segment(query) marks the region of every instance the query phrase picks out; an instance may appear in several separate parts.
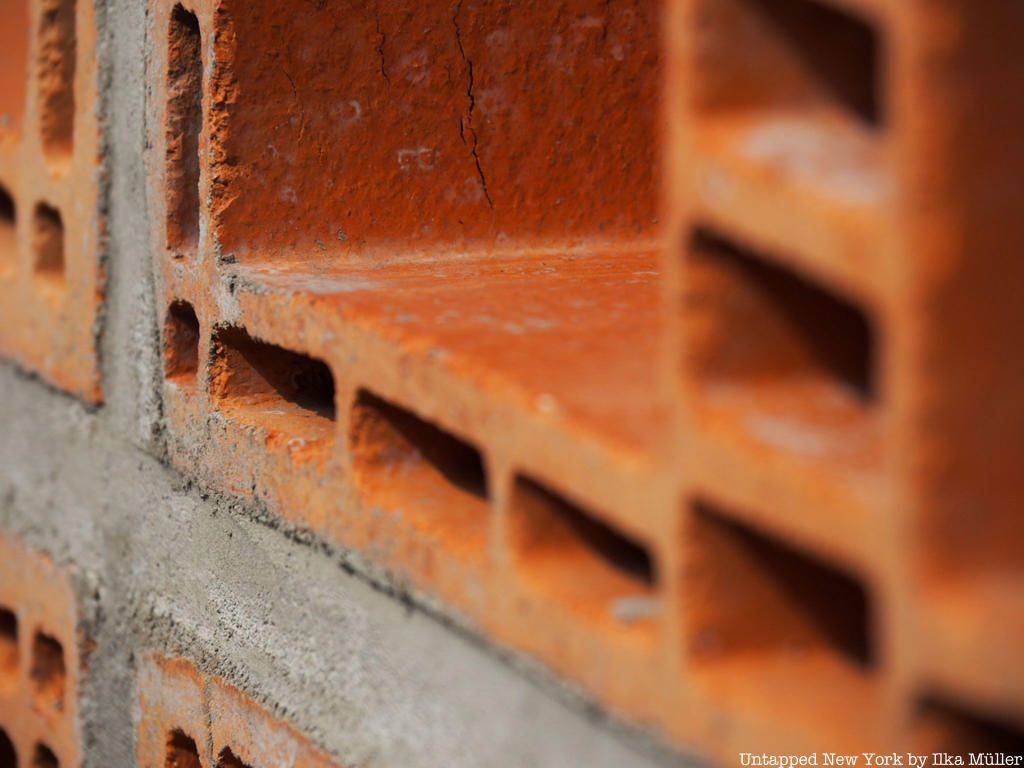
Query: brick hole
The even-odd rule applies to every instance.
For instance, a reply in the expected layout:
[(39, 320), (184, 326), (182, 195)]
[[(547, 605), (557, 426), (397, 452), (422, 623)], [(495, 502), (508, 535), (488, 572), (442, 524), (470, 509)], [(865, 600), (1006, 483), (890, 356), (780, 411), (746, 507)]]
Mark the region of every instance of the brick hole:
[(196, 741), (177, 728), (169, 734), (166, 745), (164, 768), (201, 768), (202, 764), (199, 757)]
[(0, 275), (4, 275), (13, 271), (16, 266), (17, 260), (16, 215), (16, 204), (6, 188), (0, 185)]
[(59, 761), (53, 751), (48, 747), (42, 744), (37, 744), (34, 751), (32, 763), (32, 768), (59, 768)]
[(198, 367), (199, 354), (198, 350), (200, 330), (199, 322), (192, 305), (184, 301), (175, 301), (169, 306), (164, 333), (164, 354), (166, 378), (183, 383), (194, 383)]
[(221, 752), (218, 758), (217, 768), (250, 768), (252, 767), (242, 761), (234, 754), (230, 748), (224, 748)]
[(18, 763), (17, 754), (12, 742), (4, 729), (0, 727), (0, 768), (18, 768)]
[(927, 696), (919, 702), (915, 734), (916, 748), (928, 751), (945, 751), (955, 755), (965, 756), (970, 753), (987, 752), (997, 752), (1013, 755), (1024, 755), (1024, 730), (985, 714), (970, 711), (962, 706), (937, 697)]
[(697, 69), (708, 77), (702, 97), (705, 107), (741, 110), (795, 110), (831, 113), (847, 121), (873, 128), (879, 126), (882, 119), (879, 95), (879, 43), (874, 29), (862, 20), (818, 0), (701, 0), (698, 30), (700, 65)]
[(65, 229), (60, 211), (44, 203), (39, 203), (36, 207), (34, 217), (34, 235), (33, 248), (35, 256), (35, 271), (37, 276), (54, 286), (61, 286), (65, 278)]
[(817, 671), (819, 681), (837, 672), (862, 674), (871, 670), (875, 663), (871, 632), (872, 610), (866, 589), (855, 577), (819, 559), (730, 518), (711, 505), (700, 502), (691, 509), (688, 546), (690, 555), (686, 571), (689, 595), (690, 652), (695, 662), (727, 662), (732, 659), (759, 660), (768, 663), (783, 658)]
[(628, 622), (650, 617), (655, 583), (655, 568), (651, 557), (643, 545), (599, 520), (587, 511), (534, 481), (521, 476), (516, 478), (510, 503), (510, 522), (517, 565), (525, 575), (570, 606), (582, 608), (599, 617), (619, 619)]
[(19, 661), (18, 622), (16, 614), (11, 610), (4, 608), (0, 608), (0, 688), (8, 691), (17, 687)]
[(251, 337), (243, 328), (221, 328), (215, 332), (211, 370), (211, 392), (221, 410), (255, 425), (293, 438), (328, 443), (334, 439), (335, 389), (333, 374), (323, 361)]
[(198, 18), (177, 4), (171, 12), (168, 36), (167, 125), (166, 139), (167, 145), (166, 171), (167, 195), (167, 248), (177, 250), (194, 249), (198, 244), (200, 199), (199, 190), (200, 167), (199, 142), (203, 122), (202, 109), (203, 84), (202, 43)]
[(450, 544), (481, 552), (486, 533), (488, 486), (482, 455), (475, 447), (437, 426), (362, 389), (357, 395), (351, 415), (350, 443), (357, 483), (369, 502), (410, 515), (421, 515), (434, 533), (446, 539)]
[(29, 80), (28, 73), (29, 49), (29, 17), (27, 0), (9, 0), (3, 4), (4, 23), (0, 25), (0, 138), (6, 135), (15, 136), (20, 135), (26, 100), (26, 85)]
[(53, 637), (38, 631), (33, 638), (31, 676), (34, 696), (38, 705), (53, 708), (62, 709), (66, 688), (66, 669), (63, 648), (60, 642)]
[(833, 441), (835, 450), (848, 450), (856, 443), (847, 439), (851, 428), (865, 427), (865, 415), (877, 404), (875, 333), (866, 314), (844, 298), (755, 253), (710, 232), (700, 229), (691, 240), (688, 267), (688, 290), (683, 303), (683, 325), (687, 332), (687, 371), (703, 388), (708, 404), (737, 407), (756, 415), (761, 437), (798, 450), (824, 450), (826, 446), (786, 428), (786, 422), (844, 431), (843, 440)]
[(47, 155), (53, 158), (65, 157), (71, 153), (73, 145), (75, 103), (74, 86), (76, 66), (76, 0), (43, 0), (39, 39), (38, 80), (40, 111), (40, 126), (42, 142)]

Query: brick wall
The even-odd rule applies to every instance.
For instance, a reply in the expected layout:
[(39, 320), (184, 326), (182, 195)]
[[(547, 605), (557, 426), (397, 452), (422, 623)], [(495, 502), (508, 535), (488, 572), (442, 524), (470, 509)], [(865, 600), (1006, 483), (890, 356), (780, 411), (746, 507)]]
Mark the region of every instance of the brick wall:
[[(494, 3), (11, 0), (0, 42), (0, 354), (12, 361), (0, 402), (3, 432), (0, 654), (0, 766), (117, 764), (203, 766), (677, 764), (699, 758), (732, 765), (739, 751), (1021, 750), (1024, 742), (1024, 561), (1020, 556), (1024, 405), (1023, 225), (1017, 219), (1024, 75), (1013, 40), (1024, 14), (1012, 0), (655, 0)], [(408, 665), (417, 692), (398, 709), (358, 682), (381, 674), (422, 644), (440, 658), (487, 658), (449, 691), (431, 688), (430, 654)], [(403, 609), (428, 615), (426, 628), (350, 618)], [(40, 704), (60, 658), (59, 718)], [(490, 723), (506, 735), (505, 752), (474, 747)], [(355, 651), (336, 634), (387, 626)], [(478, 734), (438, 724), (482, 711)], [(508, 710), (481, 680), (522, 702)], [(530, 724), (558, 709), (535, 739)]]

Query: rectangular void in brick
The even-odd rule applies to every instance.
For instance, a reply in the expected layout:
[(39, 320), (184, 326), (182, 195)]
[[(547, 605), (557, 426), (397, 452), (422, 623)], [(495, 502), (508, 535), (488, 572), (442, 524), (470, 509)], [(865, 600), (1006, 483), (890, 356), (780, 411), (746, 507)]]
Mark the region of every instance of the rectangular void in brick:
[(717, 154), (726, 150), (735, 161), (773, 170), (773, 178), (791, 181), (856, 204), (878, 204), (886, 192), (880, 172), (882, 161), (878, 140), (883, 129), (883, 64), (879, 32), (871, 24), (828, 0), (697, 0), (693, 50), (694, 104), (703, 151)]
[(164, 329), (164, 361), (166, 378), (183, 386), (195, 386), (199, 360), (199, 346), (200, 329), (199, 322), (192, 305), (185, 301), (175, 301), (169, 307)]
[(203, 88), (202, 42), (199, 23), (195, 15), (177, 4), (171, 12), (168, 32), (167, 85), (166, 183), (167, 247), (179, 253), (194, 250), (197, 246), (199, 234), (200, 204), (199, 182), (200, 176), (199, 143), (203, 120), (202, 108)]
[(34, 748), (33, 757), (31, 764), (31, 768), (59, 768), (60, 762), (53, 750), (41, 743), (37, 743)]
[(0, 26), (0, 147), (7, 138), (18, 138), (21, 132), (26, 100), (26, 86), (28, 82), (29, 42), (29, 17), (28, 0), (7, 0), (3, 6), (4, 21)]
[(52, 159), (63, 159), (69, 157), (73, 149), (75, 108), (76, 38), (76, 0), (41, 0), (42, 9), (38, 38), (37, 82), (39, 95), (40, 127), (42, 142), (48, 157)]
[(442, 428), (366, 391), (360, 391), (353, 406), (350, 425), (350, 446), (356, 481), (367, 505), (400, 513), (407, 519), (414, 521), (418, 529), (442, 541), (452, 551), (481, 557), (485, 552), (488, 515), (488, 481), (482, 457), (476, 448)]
[(914, 735), (914, 749), (925, 752), (943, 751), (955, 755), (966, 755), (970, 753), (993, 752), (1015, 755), (1024, 755), (1024, 729), (1006, 719), (994, 717), (990, 714), (969, 710), (961, 703), (955, 703), (941, 697), (927, 696), (922, 698), (917, 707)]
[(165, 768), (201, 768), (202, 764), (200, 760), (195, 740), (180, 730), (174, 730), (167, 738)]
[(31, 653), (32, 653), (30, 673), (34, 700), (42, 710), (63, 708), (66, 686), (66, 671), (63, 646), (56, 638), (37, 630), (33, 638)]
[(39, 203), (35, 209), (33, 219), (33, 243), (34, 271), (40, 287), (51, 292), (63, 289), (65, 282), (65, 231), (63, 219), (59, 210), (44, 203)]
[(228, 327), (217, 330), (213, 339), (210, 372), (211, 395), (218, 409), (227, 416), (290, 440), (294, 439), (327, 447), (333, 443), (335, 431), (335, 386), (332, 372), (323, 361), (253, 338), (242, 328)]
[(4, 186), (0, 183), (0, 277), (10, 276), (17, 269), (17, 224), (16, 205), (12, 196)]
[(876, 660), (871, 596), (858, 578), (823, 559), (792, 546), (788, 542), (740, 522), (712, 504), (696, 502), (687, 510), (684, 577), (686, 642), (689, 665), (715, 696), (733, 697), (740, 686), (748, 703), (777, 708), (779, 691), (799, 689), (809, 717), (823, 717), (870, 703), (856, 700), (868, 692)]
[(537, 591), (563, 604), (566, 609), (590, 621), (621, 626), (652, 627), (655, 613), (655, 567), (650, 553), (643, 544), (604, 522), (587, 510), (533, 480), (521, 476), (516, 478), (509, 503), (508, 518), (515, 565), (524, 582)]
[(232, 159), (229, 167), (214, 168), (215, 182), (226, 186), (212, 213), (220, 244), (240, 260), (264, 258), (343, 257), (354, 253), (387, 254), (435, 249), (514, 249), (524, 245), (647, 240), (656, 234), (660, 165), (658, 111), (661, 82), (659, 3), (655, 0), (515, 4), (444, 0), (402, 0), (370, 6), (360, 0), (288, 4), (270, 0), (228, 0), (218, 6), (219, 17), (234, 33), (217, 40), (218, 71), (210, 83), (214, 103), (232, 105), (211, 129), (210, 141)]
[(5, 730), (0, 726), (0, 768), (17, 768), (17, 754), (13, 743)]
[(19, 654), (18, 631), (18, 620), (16, 614), (8, 608), (0, 607), (0, 691), (7, 692), (17, 689), (18, 683)]
[(834, 291), (780, 265), (777, 261), (745, 248), (705, 229), (693, 235), (686, 259), (681, 322), (684, 334), (684, 376), (693, 393), (694, 408), (731, 412), (746, 438), (800, 456), (863, 460), (874, 451), (874, 416), (878, 405), (877, 346), (873, 324), (863, 310)]

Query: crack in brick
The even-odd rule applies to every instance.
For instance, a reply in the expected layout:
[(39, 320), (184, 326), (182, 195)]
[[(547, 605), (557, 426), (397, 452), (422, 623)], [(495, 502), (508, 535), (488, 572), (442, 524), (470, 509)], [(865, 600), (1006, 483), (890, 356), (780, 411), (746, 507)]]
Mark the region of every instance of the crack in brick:
[[(494, 210), (494, 204), (489, 192), (486, 177), (484, 173), (478, 150), (479, 141), (477, 133), (473, 125), (473, 115), (476, 103), (474, 91), (475, 83), (474, 65), (466, 53), (462, 39), (462, 31), (458, 20), (461, 12), (463, 0), (457, 0), (452, 18), (458, 49), (468, 71), (468, 82), (467, 91), (468, 107), (465, 117), (461, 118), (459, 132), (461, 141), (469, 147), (481, 185), (484, 196), (490, 208)], [(467, 129), (472, 139), (472, 143), (466, 140)]]
[(298, 141), (301, 142), (304, 136), (306, 122), (305, 111), (301, 99), (299, 98), (297, 86), (295, 80), (289, 72), (284, 66), (280, 66), (281, 71), (289, 82), (292, 92), (293, 99), (297, 110), (299, 114), (300, 126)]
[(379, 10), (375, 14), (375, 26), (378, 37), (378, 42), (375, 50), (379, 59), (379, 70), (381, 75), (390, 88), (391, 83), (390, 78), (386, 68), (384, 48), (386, 41), (386, 36), (382, 29)]

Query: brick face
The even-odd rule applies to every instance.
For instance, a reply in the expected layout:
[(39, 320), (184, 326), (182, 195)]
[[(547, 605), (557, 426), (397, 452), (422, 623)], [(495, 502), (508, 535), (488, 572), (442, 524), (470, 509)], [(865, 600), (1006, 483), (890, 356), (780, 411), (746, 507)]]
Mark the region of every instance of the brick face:
[(340, 768), (341, 764), (314, 747), (283, 721), (267, 712), (241, 692), (220, 678), (204, 675), (185, 659), (146, 655), (140, 661), (138, 676), (139, 699), (138, 764), (141, 768), (239, 768), (269, 765), (297, 768)]
[(75, 599), (69, 579), (48, 557), (29, 549), (18, 539), (3, 534), (0, 538), (0, 760), (4, 765), (63, 766), (70, 768), (81, 765), (83, 758), (79, 714), (80, 683), (84, 666), (80, 644), (81, 634)]
[(16, 0), (4, 6), (3, 54), (0, 63), (3, 81), (0, 109), (0, 303), (4, 308), (4, 321), (0, 326), (0, 353), (51, 382), (93, 404), (102, 401), (97, 352), (97, 338), (105, 285), (104, 249), (106, 224), (101, 205), (102, 171), (97, 106), (96, 18), (90, 0)]

